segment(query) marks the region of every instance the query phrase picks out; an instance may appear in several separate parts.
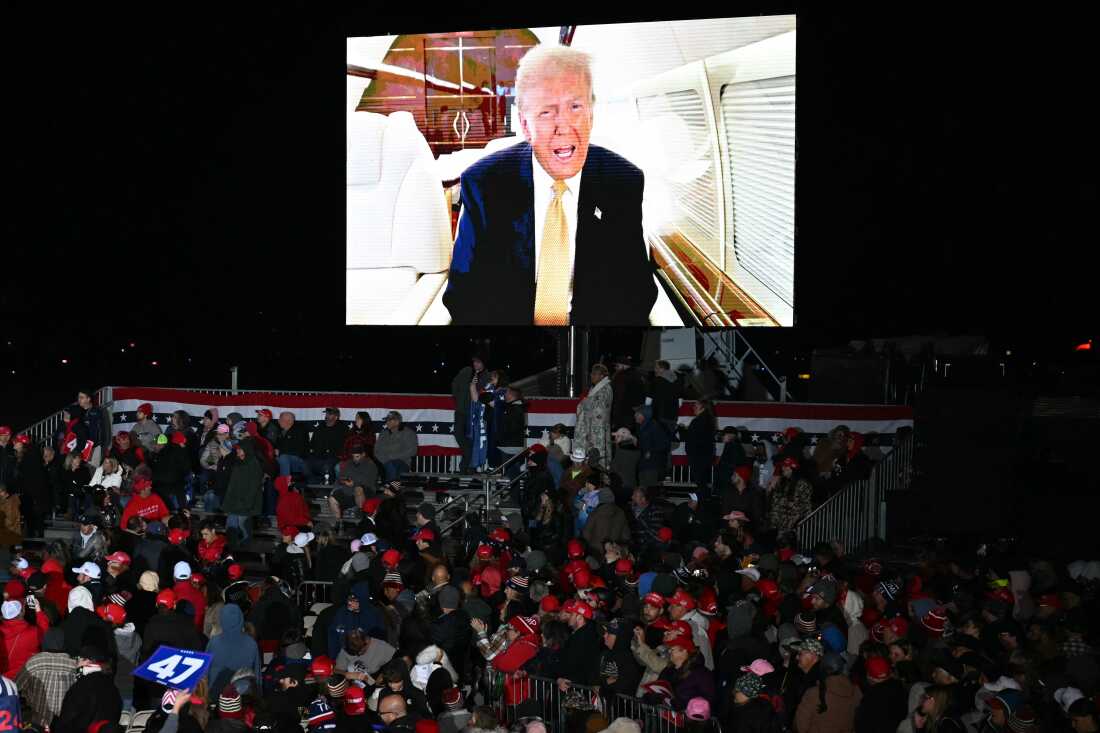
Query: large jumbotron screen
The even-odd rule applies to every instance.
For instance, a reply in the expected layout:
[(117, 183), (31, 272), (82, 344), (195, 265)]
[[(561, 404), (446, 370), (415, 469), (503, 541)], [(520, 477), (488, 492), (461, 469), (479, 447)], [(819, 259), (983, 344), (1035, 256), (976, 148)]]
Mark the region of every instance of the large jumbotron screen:
[(791, 326), (794, 318), (795, 207), (795, 15), (505, 29), (347, 38), (347, 143), (346, 324), (513, 325)]

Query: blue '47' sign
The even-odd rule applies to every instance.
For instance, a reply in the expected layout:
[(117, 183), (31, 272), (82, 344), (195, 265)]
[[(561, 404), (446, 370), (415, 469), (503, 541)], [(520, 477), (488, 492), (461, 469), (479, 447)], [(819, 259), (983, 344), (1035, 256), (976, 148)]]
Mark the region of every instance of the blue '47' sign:
[(187, 649), (180, 649), (162, 645), (141, 665), (133, 671), (134, 675), (173, 689), (188, 690), (193, 689), (202, 678), (211, 663), (211, 655)]

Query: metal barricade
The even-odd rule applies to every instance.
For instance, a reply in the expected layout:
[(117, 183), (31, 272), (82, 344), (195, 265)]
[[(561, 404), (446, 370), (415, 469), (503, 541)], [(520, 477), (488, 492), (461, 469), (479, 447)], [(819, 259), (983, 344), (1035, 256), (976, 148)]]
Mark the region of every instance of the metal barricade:
[[(554, 679), (515, 673), (505, 674), (489, 668), (486, 673), (486, 703), (492, 708), (503, 725), (510, 725), (521, 719), (535, 717), (541, 718), (551, 733), (564, 733), (568, 730), (584, 728), (583, 720), (594, 713), (605, 717), (609, 723), (620, 717), (628, 718), (637, 722), (644, 733), (677, 733), (685, 728), (685, 715), (668, 706), (647, 704), (640, 699), (620, 694), (610, 697), (602, 696), (600, 688), (570, 683), (563, 692)], [(721, 728), (713, 718), (703, 730), (719, 732)]]
[(296, 601), (299, 609), (303, 615), (307, 615), (315, 603), (333, 603), (333, 583), (329, 581), (311, 581), (302, 581), (295, 590)]

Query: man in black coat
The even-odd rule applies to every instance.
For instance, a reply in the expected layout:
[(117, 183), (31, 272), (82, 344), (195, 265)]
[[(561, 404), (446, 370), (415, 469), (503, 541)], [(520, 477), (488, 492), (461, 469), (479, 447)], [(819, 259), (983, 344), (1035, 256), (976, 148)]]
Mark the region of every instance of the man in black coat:
[(310, 455), (308, 429), (304, 424), (297, 422), (294, 414), (290, 412), (282, 412), (279, 417), (278, 424), (278, 437), (273, 443), (276, 452), (280, 475), (290, 475), (297, 472), (311, 479), (309, 468), (305, 459)]
[(600, 669), (597, 663), (598, 653), (602, 646), (602, 635), (594, 620), (593, 608), (583, 601), (567, 601), (562, 608), (567, 622), (573, 632), (562, 647), (557, 675), (558, 687), (564, 692), (568, 687), (569, 682), (584, 685), (595, 685), (599, 683)]
[(613, 398), (611, 417), (611, 427), (613, 431), (623, 427), (630, 428), (634, 426), (634, 408), (644, 404), (646, 395), (646, 388), (643, 378), (639, 372), (633, 365), (633, 359), (627, 355), (616, 358), (613, 366), (615, 370), (612, 378)]
[(86, 733), (92, 724), (101, 721), (116, 725), (122, 712), (122, 700), (114, 681), (114, 675), (109, 656), (102, 647), (85, 646), (76, 653), (80, 677), (69, 689), (64, 698), (61, 709), (50, 728), (55, 733)]
[(587, 55), (565, 46), (543, 45), (526, 53), (517, 72), (516, 98), (525, 141), (486, 156), (464, 171), (461, 178), (462, 211), (443, 300), (455, 324), (572, 325), (646, 325), (658, 292), (642, 229), (643, 173), (635, 165), (607, 149), (589, 144), (593, 118), (591, 75), (571, 70), (588, 64)]
[(652, 400), (652, 418), (665, 425), (670, 430), (674, 430), (678, 419), (679, 399), (682, 395), (680, 385), (676, 375), (671, 369), (668, 361), (658, 360), (655, 364), (654, 374), (649, 384), (648, 395)]
[(856, 710), (855, 721), (855, 733), (876, 733), (880, 731), (893, 731), (907, 715), (908, 695), (905, 687), (900, 680), (892, 676), (890, 662), (878, 656), (867, 659), (865, 666), (867, 683), (862, 700)]
[(430, 635), (432, 643), (444, 650), (462, 679), (466, 680), (468, 664), (470, 642), (472, 635), (469, 616), (464, 611), (459, 609), (460, 601), (460, 592), (453, 586), (446, 586), (440, 590), (437, 596), (441, 612), (440, 616), (431, 622)]
[(314, 429), (310, 443), (310, 455), (308, 461), (309, 474), (323, 477), (326, 473), (330, 475), (330, 479), (335, 479), (335, 467), (339, 461), (339, 457), (349, 432), (347, 424), (340, 421), (340, 409), (333, 407), (325, 408), (325, 422)]

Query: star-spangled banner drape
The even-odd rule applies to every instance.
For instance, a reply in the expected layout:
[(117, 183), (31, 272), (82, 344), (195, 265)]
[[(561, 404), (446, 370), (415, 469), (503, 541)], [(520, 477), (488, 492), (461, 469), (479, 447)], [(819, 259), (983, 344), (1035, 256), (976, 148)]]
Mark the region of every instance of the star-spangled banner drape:
[[(231, 412), (239, 412), (247, 419), (254, 419), (257, 410), (268, 407), (277, 417), (281, 411), (289, 411), (311, 428), (322, 423), (326, 406), (340, 408), (342, 421), (350, 423), (358, 411), (368, 412), (377, 430), (385, 415), (392, 410), (401, 412), (404, 423), (416, 431), (421, 455), (459, 455), (452, 399), (449, 395), (324, 393), (291, 395), (265, 392), (240, 392), (236, 395), (167, 388), (113, 387), (112, 415), (114, 431), (129, 430), (135, 421), (137, 405), (148, 402), (153, 405), (155, 422), (166, 427), (172, 413), (177, 410), (189, 412), (196, 426), (207, 408), (217, 407), (222, 420)], [(913, 427), (913, 409), (906, 406), (850, 405), (781, 403), (719, 402), (716, 406), (719, 429), (729, 426), (741, 428), (741, 442), (772, 441), (788, 427), (797, 427), (809, 434), (812, 444), (840, 423), (868, 436), (867, 446), (889, 451), (898, 429)], [(528, 398), (528, 442), (533, 443), (555, 424), (562, 423), (571, 431), (575, 423), (577, 398)], [(693, 414), (693, 402), (683, 401), (679, 411), (681, 424), (688, 425)], [(681, 445), (673, 454), (682, 456), (685, 448)]]

